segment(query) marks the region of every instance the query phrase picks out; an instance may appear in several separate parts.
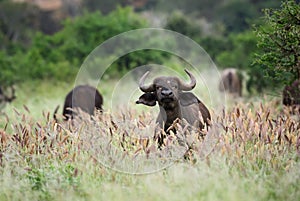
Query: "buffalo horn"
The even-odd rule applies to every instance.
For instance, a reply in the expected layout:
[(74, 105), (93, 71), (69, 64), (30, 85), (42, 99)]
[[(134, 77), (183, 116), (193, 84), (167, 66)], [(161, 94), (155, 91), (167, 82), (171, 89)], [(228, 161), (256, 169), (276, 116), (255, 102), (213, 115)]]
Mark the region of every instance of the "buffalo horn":
[(142, 91), (147, 93), (148, 92), (153, 92), (155, 89), (154, 85), (152, 84), (148, 86), (145, 86), (144, 83), (146, 78), (149, 73), (149, 71), (147, 71), (141, 78), (139, 82), (139, 87), (141, 90)]
[(186, 91), (192, 90), (194, 88), (196, 84), (196, 80), (194, 76), (186, 69), (185, 70), (185, 71), (188, 75), (190, 77), (191, 81), (189, 84), (183, 83), (185, 82), (180, 81), (180, 86), (181, 90)]

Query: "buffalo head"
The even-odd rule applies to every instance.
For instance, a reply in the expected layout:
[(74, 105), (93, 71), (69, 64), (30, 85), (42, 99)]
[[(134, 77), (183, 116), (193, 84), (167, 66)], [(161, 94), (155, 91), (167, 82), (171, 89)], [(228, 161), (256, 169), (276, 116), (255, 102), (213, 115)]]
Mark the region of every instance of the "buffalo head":
[[(194, 76), (189, 72), (186, 69), (186, 72), (189, 76), (191, 80), (191, 83), (187, 84), (181, 81), (179, 78), (175, 77), (166, 77), (164, 76), (154, 79), (153, 83), (148, 86), (144, 85), (144, 82), (146, 78), (149, 73), (149, 71), (144, 74), (140, 80), (139, 84), (140, 90), (146, 93), (142, 96), (140, 98), (136, 103), (141, 103), (150, 106), (155, 106), (157, 101), (160, 106), (161, 106), (167, 110), (174, 109), (177, 105), (179, 101), (179, 96), (181, 95), (182, 91), (188, 91), (192, 90), (195, 86), (196, 84), (196, 80)], [(188, 100), (181, 100), (183, 102)]]
[(185, 70), (190, 79), (190, 83), (185, 83), (177, 77), (169, 77), (163, 76), (155, 78), (152, 84), (148, 85), (144, 84), (146, 78), (149, 73), (149, 71), (144, 74), (141, 78), (139, 84), (139, 89), (145, 93), (135, 102), (138, 104), (143, 104), (149, 106), (154, 106), (158, 103), (160, 110), (160, 112), (157, 118), (157, 122), (160, 128), (164, 128), (167, 133), (168, 128), (172, 125), (175, 120), (180, 119), (185, 119), (190, 125), (194, 125), (203, 130), (204, 126), (199, 119), (201, 114), (205, 124), (209, 125), (210, 119), (210, 114), (208, 110), (204, 104), (192, 93), (186, 91), (190, 91), (196, 86), (196, 80), (194, 76), (187, 70)]

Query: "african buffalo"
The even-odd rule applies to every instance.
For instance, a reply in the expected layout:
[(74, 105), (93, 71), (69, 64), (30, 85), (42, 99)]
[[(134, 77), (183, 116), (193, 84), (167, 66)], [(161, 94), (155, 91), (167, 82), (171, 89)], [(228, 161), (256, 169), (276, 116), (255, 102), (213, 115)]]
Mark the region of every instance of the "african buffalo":
[(237, 69), (232, 68), (228, 68), (222, 71), (221, 79), (219, 85), (219, 90), (222, 92), (227, 92), (233, 95), (241, 96), (242, 94), (242, 81), (241, 77), (238, 73)]
[[(144, 85), (144, 82), (149, 72), (149, 71), (144, 74), (141, 78), (139, 83), (139, 87), (141, 91), (145, 92), (136, 102), (136, 104), (143, 104), (149, 106), (155, 106), (157, 101), (159, 106), (160, 111), (156, 121), (159, 127), (159, 130), (163, 129), (168, 135), (168, 130), (172, 125), (175, 120), (180, 119), (180, 120), (185, 119), (189, 125), (197, 126), (201, 131), (205, 126), (204, 124), (208, 125), (210, 125), (210, 121), (211, 117), (209, 112), (205, 105), (191, 92), (183, 92), (192, 90), (196, 84), (196, 80), (194, 76), (186, 69), (185, 71), (192, 81), (188, 84), (182, 82), (179, 78), (175, 77), (167, 77), (163, 76), (155, 78), (152, 84), (148, 86)], [(163, 141), (162, 137), (158, 137), (159, 145), (162, 145)], [(201, 122), (200, 114), (202, 116), (204, 123)], [(158, 134), (156, 129), (156, 135)]]
[(4, 91), (0, 86), (0, 103), (12, 102), (16, 97), (15, 94), (15, 88), (12, 86), (10, 86), (11, 95), (9, 97), (7, 94), (6, 95)]
[[(87, 113), (93, 116), (95, 108), (96, 109), (102, 111), (102, 108), (103, 100), (102, 96), (97, 89), (91, 86), (85, 85), (81, 85), (77, 86), (71, 91), (66, 95), (63, 110), (63, 115), (67, 121), (69, 118), (73, 118), (76, 113), (76, 108), (78, 108)], [(54, 117), (55, 119), (55, 114), (58, 108), (57, 108), (55, 112), (54, 113)]]
[(300, 105), (300, 80), (296, 80), (290, 85), (288, 85), (284, 87), (282, 95), (283, 95), (282, 103), (287, 106)]

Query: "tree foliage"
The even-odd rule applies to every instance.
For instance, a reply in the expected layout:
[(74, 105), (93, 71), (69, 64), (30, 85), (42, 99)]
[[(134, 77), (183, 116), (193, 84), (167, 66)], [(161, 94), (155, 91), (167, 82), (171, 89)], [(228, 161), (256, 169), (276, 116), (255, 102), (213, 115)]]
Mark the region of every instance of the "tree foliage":
[[(220, 67), (235, 67), (245, 71), (249, 74), (248, 90), (262, 91), (265, 87), (274, 87), (279, 79), (289, 82), (299, 74), (299, 5), (292, 1), (284, 2), (281, 9), (266, 9), (265, 24), (259, 27), (257, 37), (250, 29), (252, 21), (261, 15), (261, 8), (266, 7), (272, 8), (279, 6), (279, 1), (267, 0), (229, 0), (220, 2), (216, 0), (202, 0), (172, 1), (150, 0), (151, 8), (155, 10), (159, 8), (169, 12), (165, 28), (184, 34), (200, 44)], [(84, 1), (80, 10), (74, 9), (74, 16), (62, 22), (62, 29), (51, 36), (36, 31), (41, 29), (41, 18), (36, 16), (41, 16), (40, 11), (36, 11), (24, 4), (15, 5), (9, 0), (0, 0), (0, 38), (2, 42), (0, 46), (0, 65), (1, 71), (0, 84), (9, 84), (26, 79), (43, 79), (51, 78), (63, 80), (73, 79), (83, 61), (93, 49), (106, 40), (116, 35), (130, 30), (147, 27), (148, 23), (139, 13), (135, 13), (132, 8), (117, 7), (117, 5), (123, 6), (133, 2), (114, 0), (106, 5), (93, 0)], [(168, 53), (151, 50), (143, 50), (124, 55), (112, 64), (113, 68), (108, 69), (110, 75), (117, 76), (137, 66), (152, 63), (162, 64), (169, 57)], [(265, 72), (271, 77), (275, 78), (276, 82), (271, 82), (263, 76)], [(260, 56), (256, 63), (254, 63), (255, 53)], [(259, 49), (256, 45), (260, 38)], [(17, 22), (9, 26), (12, 21)], [(44, 26), (49, 27), (46, 21)], [(133, 40), (141, 40), (137, 38)]]
[[(46, 79), (50, 78), (64, 80), (73, 79), (81, 64), (91, 51), (107, 39), (121, 33), (138, 28), (142, 28), (146, 26), (146, 21), (133, 12), (132, 8), (119, 8), (104, 17), (100, 12), (86, 13), (73, 19), (69, 19), (64, 22), (64, 28), (60, 31), (53, 35), (46, 35), (42, 33), (37, 33), (33, 38), (31, 46), (25, 49), (18, 48), (13, 52), (9, 54), (7, 51), (3, 50), (0, 54), (1, 61), (0, 66), (1, 71), (0, 84), (5, 83), (12, 83), (26, 79)], [(131, 61), (140, 60), (144, 59), (150, 55), (147, 54), (139, 54), (130, 56)], [(129, 66), (122, 66), (125, 68)]]
[(261, 67), (265, 69), (266, 74), (272, 79), (278, 83), (290, 83), (296, 79), (300, 79), (300, 5), (293, 0), (283, 1), (280, 9), (265, 9), (265, 16), (264, 18), (265, 24), (260, 26), (257, 31), (257, 34), (259, 38), (258, 46), (262, 49), (263, 53), (258, 55), (256, 61)]
[(122, 0), (112, 0), (108, 1), (90, 0), (85, 0), (81, 2), (83, 3), (82, 4), (83, 8), (87, 8), (88, 11), (93, 12), (97, 11), (101, 11), (101, 13), (106, 14), (110, 13), (111, 12), (119, 6), (125, 6), (127, 2)]
[(168, 1), (164, 0), (157, 0), (155, 10), (164, 11), (162, 12), (170, 13), (175, 10), (180, 10), (185, 16), (192, 17), (196, 17), (197, 19), (204, 18), (209, 22), (215, 24), (221, 24), (224, 26), (226, 35), (234, 32), (239, 33), (251, 28), (251, 22), (264, 14), (261, 12), (262, 8), (276, 8), (280, 6), (280, 1), (268, 0), (228, 0), (224, 1), (216, 0), (187, 0), (183, 1), (177, 0)]
[(256, 9), (255, 8), (254, 4), (249, 3), (251, 2), (237, 0), (239, 1), (233, 1), (229, 3), (226, 4), (218, 9), (218, 15), (215, 17), (218, 19), (224, 24), (226, 33), (233, 33), (233, 32), (237, 33), (242, 32), (250, 28), (252, 26), (251, 25), (249, 21), (255, 19), (255, 17), (259, 16)]
[(39, 22), (38, 18), (39, 14), (39, 9), (32, 5), (25, 3), (13, 3), (12, 1), (4, 0), (0, 2), (0, 38), (1, 42), (0, 45), (0, 49), (5, 49), (8, 51), (12, 51), (8, 48), (13, 48), (14, 45), (19, 44), (24, 44), (28, 45), (28, 41), (32, 33), (39, 28)]
[(268, 79), (264, 78), (263, 68), (253, 62), (255, 59), (255, 55), (259, 53), (260, 50), (258, 49), (257, 44), (258, 38), (252, 30), (248, 30), (238, 34), (234, 33), (230, 34), (227, 38), (226, 43), (225, 42), (227, 48), (219, 53), (216, 57), (215, 60), (218, 66), (222, 68), (223, 67), (233, 67), (241, 70), (247, 73), (249, 78), (246, 83), (247, 87), (247, 90), (251, 93), (255, 91), (258, 92), (262, 92), (264, 88), (268, 87), (272, 87), (272, 83)]
[(165, 26), (166, 29), (172, 30), (180, 33), (194, 39), (199, 38), (201, 35), (201, 31), (199, 26), (195, 26), (197, 25), (195, 23), (191, 23), (193, 22), (181, 12), (177, 11), (176, 11), (172, 13), (167, 20), (167, 22)]

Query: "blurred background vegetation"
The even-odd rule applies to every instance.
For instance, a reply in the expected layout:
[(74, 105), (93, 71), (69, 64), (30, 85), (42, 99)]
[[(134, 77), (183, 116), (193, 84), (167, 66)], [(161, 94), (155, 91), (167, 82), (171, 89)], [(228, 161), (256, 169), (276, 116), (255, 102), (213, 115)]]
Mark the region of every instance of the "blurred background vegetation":
[[(94, 48), (109, 38), (126, 31), (148, 27), (156, 27), (170, 29), (190, 37), (206, 50), (216, 64), (221, 69), (227, 67), (235, 67), (242, 70), (248, 74), (247, 89), (252, 93), (260, 93), (267, 89), (277, 89), (281, 87), (281, 83), (288, 82), (292, 79), (291, 71), (281, 67), (281, 74), (284, 78), (273, 81), (269, 78), (274, 77), (274, 69), (279, 61), (272, 61), (266, 57), (262, 58), (264, 47), (268, 46), (268, 34), (264, 35), (265, 41), (261, 40), (258, 46), (263, 30), (270, 30), (272, 9), (280, 9), (281, 1), (267, 0), (190, 0), (183, 1), (175, 0), (171, 1), (161, 0), (113, 0), (109, 1), (87, 0), (49, 0), (45, 1), (23, 0), (0, 0), (0, 85), (5, 86), (31, 80), (73, 81), (83, 61)], [(116, 77), (136, 66), (154, 62), (160, 64), (166, 62), (169, 58), (166, 53), (148, 50), (148, 52), (134, 52), (123, 57), (114, 63), (116, 70), (110, 72), (112, 76)], [(299, 42), (299, 23), (298, 13), (296, 17), (293, 39), (292, 43)], [(299, 6), (298, 2), (293, 5), (296, 13)], [(297, 54), (293, 60), (285, 63), (297, 62)], [(263, 12), (264, 7), (270, 10)]]

